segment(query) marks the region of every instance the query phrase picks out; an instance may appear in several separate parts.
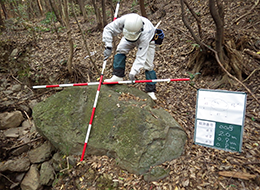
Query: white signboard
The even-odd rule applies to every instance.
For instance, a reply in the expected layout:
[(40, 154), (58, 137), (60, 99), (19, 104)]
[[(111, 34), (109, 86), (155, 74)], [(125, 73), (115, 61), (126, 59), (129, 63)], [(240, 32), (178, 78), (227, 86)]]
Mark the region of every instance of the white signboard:
[(197, 144), (213, 147), (230, 151), (237, 151), (241, 152), (242, 141), (244, 120), (246, 103), (246, 94), (243, 92), (238, 92), (219, 90), (213, 90), (199, 89), (197, 96), (196, 118), (195, 125), (195, 134), (194, 139)]

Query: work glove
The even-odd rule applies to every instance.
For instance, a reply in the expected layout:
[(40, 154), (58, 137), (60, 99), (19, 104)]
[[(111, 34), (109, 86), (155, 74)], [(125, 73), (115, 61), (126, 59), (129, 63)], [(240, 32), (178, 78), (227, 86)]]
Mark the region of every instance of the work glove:
[(110, 56), (112, 52), (112, 47), (106, 47), (104, 51), (104, 60), (107, 60)]
[(135, 79), (135, 75), (131, 74), (129, 74), (129, 80), (131, 80), (132, 84), (135, 82), (133, 82)]

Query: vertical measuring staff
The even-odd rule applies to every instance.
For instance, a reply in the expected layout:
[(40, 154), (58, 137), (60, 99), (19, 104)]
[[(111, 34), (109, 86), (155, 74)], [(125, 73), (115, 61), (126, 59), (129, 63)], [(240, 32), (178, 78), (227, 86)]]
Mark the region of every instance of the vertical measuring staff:
[(118, 1), (116, 7), (115, 14), (114, 12), (114, 17), (113, 21), (116, 20), (118, 13), (120, 2), (121, 1)]
[(85, 152), (87, 145), (91, 129), (94, 116), (95, 112), (98, 99), (99, 95), (102, 82), (103, 78), (103, 75), (107, 60), (104, 60), (101, 74), (99, 83), (97, 91), (95, 98), (94, 104), (93, 107), (91, 116), (89, 124), (88, 129), (86, 136), (84, 145), (81, 157), (81, 160), (79, 161), (83, 161), (85, 153)]
[[(94, 116), (97, 103), (101, 87), (103, 78), (104, 72), (106, 65), (107, 59), (105, 59), (103, 63), (102, 70), (99, 83), (95, 99), (93, 107), (91, 116), (87, 132), (84, 145), (81, 157), (81, 160), (79, 161), (83, 161), (85, 153), (85, 152), (87, 145), (91, 129)], [(115, 12), (114, 16), (114, 20), (116, 20), (119, 8), (119, 1), (118, 1)]]

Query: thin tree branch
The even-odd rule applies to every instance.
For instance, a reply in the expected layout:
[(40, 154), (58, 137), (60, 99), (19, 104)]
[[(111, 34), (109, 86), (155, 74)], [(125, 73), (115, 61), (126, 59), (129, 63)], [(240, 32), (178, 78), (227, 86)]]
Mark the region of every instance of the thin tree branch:
[(182, 19), (185, 25), (190, 32), (192, 36), (193, 37), (197, 44), (199, 44), (203, 51), (205, 50), (205, 49), (202, 43), (200, 38), (197, 36), (195, 34), (189, 23), (186, 18), (184, 12), (184, 1), (182, 0), (180, 0), (181, 5), (181, 9), (182, 13), (181, 12), (182, 16)]
[(16, 183), (6, 176), (4, 174), (0, 173), (0, 176), (2, 176), (6, 178), (7, 180), (13, 184), (17, 184)]
[(93, 60), (87, 44), (87, 42), (84, 36), (84, 34), (78, 21), (76, 15), (73, 3), (71, 5), (73, 13), (74, 18), (77, 24), (81, 34), (84, 44), (86, 50), (88, 54), (92, 64), (97, 72), (98, 72), (98, 75), (101, 75), (100, 72), (97, 67), (94, 60)]
[(244, 80), (242, 81), (245, 82), (257, 71), (260, 70), (260, 66), (259, 68), (254, 69), (248, 77)]
[(199, 33), (200, 38), (202, 39), (202, 32), (201, 25), (201, 21), (195, 12), (190, 6), (188, 2), (185, 0), (184, 1), (184, 2), (187, 7), (190, 11), (194, 17), (196, 19)]
[(25, 143), (20, 144), (10, 148), (6, 148), (6, 150), (12, 150), (23, 146), (31, 143), (35, 141), (37, 141), (43, 138), (42, 136), (41, 136), (37, 138)]

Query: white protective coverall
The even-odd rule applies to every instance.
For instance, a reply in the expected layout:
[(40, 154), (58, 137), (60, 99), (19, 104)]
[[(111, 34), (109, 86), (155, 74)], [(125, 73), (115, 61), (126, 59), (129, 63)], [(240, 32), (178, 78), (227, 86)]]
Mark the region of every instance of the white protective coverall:
[[(146, 18), (141, 16), (141, 18), (143, 22), (143, 30), (138, 40), (134, 42), (131, 42), (127, 41), (123, 36), (118, 46), (117, 47), (116, 53), (119, 54), (128, 54), (130, 50), (137, 46), (137, 50), (136, 57), (131, 69), (130, 74), (136, 75), (139, 74), (141, 69), (144, 69), (148, 71), (152, 71), (154, 67), (153, 60), (154, 60), (155, 48), (155, 42), (153, 41), (152, 40), (154, 36), (155, 32), (155, 28), (151, 22)], [(131, 19), (131, 15), (135, 13), (129, 13), (131, 14), (126, 14), (105, 26), (103, 33), (103, 37), (102, 41), (105, 42), (105, 46), (108, 47), (112, 47), (113, 37), (123, 32), (124, 23), (126, 19)]]

